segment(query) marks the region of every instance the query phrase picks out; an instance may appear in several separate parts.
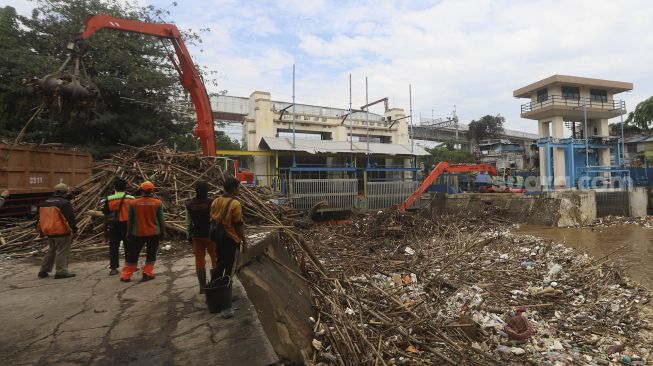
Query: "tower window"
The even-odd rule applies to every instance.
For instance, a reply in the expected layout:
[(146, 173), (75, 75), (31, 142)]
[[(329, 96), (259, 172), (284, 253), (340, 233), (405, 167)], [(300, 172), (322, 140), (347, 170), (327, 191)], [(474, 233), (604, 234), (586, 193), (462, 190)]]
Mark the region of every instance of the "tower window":
[(537, 91), (537, 102), (543, 102), (547, 100), (548, 98), (548, 90), (549, 89), (545, 88)]
[(590, 96), (592, 101), (605, 102), (607, 102), (607, 92), (606, 90), (594, 89), (590, 89)]
[(578, 87), (562, 86), (562, 98), (565, 99), (580, 100), (580, 91)]

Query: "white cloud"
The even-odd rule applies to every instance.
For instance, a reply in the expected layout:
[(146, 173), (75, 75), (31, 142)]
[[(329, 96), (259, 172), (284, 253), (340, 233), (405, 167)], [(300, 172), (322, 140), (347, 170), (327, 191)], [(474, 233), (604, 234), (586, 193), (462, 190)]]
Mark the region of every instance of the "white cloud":
[[(204, 37), (203, 52), (190, 48), (197, 62), (220, 72), (220, 89), (228, 89), (230, 94), (247, 96), (254, 90), (269, 90), (275, 99), (289, 98), (291, 94), (291, 70), (293, 62), (297, 64), (297, 94), (299, 102), (340, 106), (348, 105), (348, 74), (353, 74), (354, 106), (364, 104), (364, 77), (369, 76), (370, 98), (388, 96), (396, 105), (408, 108), (408, 83), (413, 84), (413, 104), (415, 113), (448, 115), (455, 104), (463, 121), (489, 114), (502, 114), (508, 118), (508, 128), (536, 131), (536, 123), (519, 118), (520, 105), (526, 101), (512, 98), (514, 89), (556, 73), (628, 81), (635, 83), (635, 91), (622, 95), (631, 111), (641, 99), (653, 95), (653, 39), (650, 35), (650, 16), (653, 12), (653, 2), (645, 0), (629, 0), (618, 2), (598, 2), (589, 0), (531, 1), (491, 0), (447, 0), (423, 2), (385, 1), (302, 1), (298, 0), (266, 1), (211, 1), (189, 0), (171, 9), (171, 19), (184, 28), (212, 28)], [(168, 7), (169, 0), (142, 0), (157, 6)]]

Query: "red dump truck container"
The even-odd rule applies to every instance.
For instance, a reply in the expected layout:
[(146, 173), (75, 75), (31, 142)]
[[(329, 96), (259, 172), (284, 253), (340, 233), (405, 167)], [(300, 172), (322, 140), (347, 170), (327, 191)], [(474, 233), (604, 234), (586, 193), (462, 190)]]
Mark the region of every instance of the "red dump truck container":
[(48, 197), (52, 192), (53, 186), (59, 183), (65, 183), (72, 188), (90, 177), (92, 173), (92, 158), (90, 154), (77, 151), (32, 145), (17, 145), (11, 151), (11, 145), (4, 143), (0, 143), (0, 190), (9, 189), (11, 194), (4, 207), (0, 208), (0, 217), (7, 216), (13, 216), (28, 213), (31, 206)]

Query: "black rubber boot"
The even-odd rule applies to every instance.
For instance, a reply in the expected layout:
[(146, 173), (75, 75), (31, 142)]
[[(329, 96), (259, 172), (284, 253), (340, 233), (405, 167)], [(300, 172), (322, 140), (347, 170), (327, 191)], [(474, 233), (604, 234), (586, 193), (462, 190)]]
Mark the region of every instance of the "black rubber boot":
[(200, 287), (199, 293), (202, 294), (204, 293), (204, 289), (206, 285), (207, 281), (205, 268), (201, 270), (197, 270), (197, 276), (199, 284), (199, 289)]

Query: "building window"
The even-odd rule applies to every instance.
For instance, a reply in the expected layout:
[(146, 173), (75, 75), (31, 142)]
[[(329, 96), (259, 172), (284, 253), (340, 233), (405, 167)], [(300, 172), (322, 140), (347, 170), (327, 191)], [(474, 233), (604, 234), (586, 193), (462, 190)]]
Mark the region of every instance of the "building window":
[(580, 100), (580, 91), (578, 87), (562, 86), (562, 97), (563, 99), (567, 99)]
[(545, 88), (537, 91), (537, 102), (541, 102), (540, 103), (545, 101), (548, 100), (548, 90), (549, 89)]
[(603, 102), (607, 102), (607, 92), (606, 90), (594, 89), (590, 89), (590, 96), (592, 101)]

